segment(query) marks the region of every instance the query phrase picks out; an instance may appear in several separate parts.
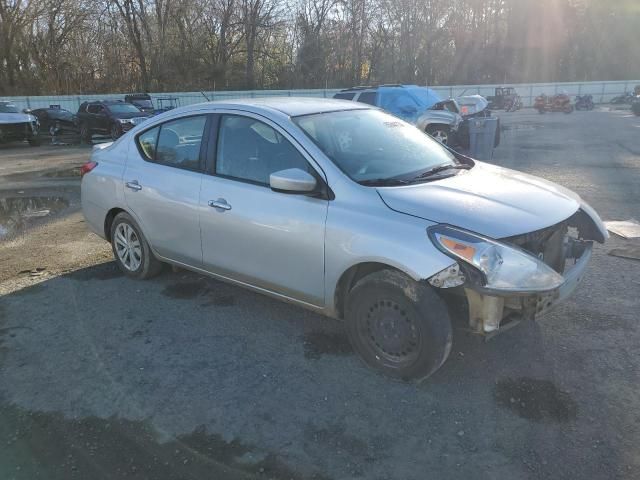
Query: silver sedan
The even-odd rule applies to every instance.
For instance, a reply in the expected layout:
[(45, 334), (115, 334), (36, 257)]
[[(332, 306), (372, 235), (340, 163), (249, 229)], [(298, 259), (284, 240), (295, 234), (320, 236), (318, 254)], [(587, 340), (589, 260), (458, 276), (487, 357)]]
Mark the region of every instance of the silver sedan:
[(111, 242), (117, 265), (130, 277), (145, 279), (157, 274), (165, 262), (219, 278), (346, 321), (348, 333), (355, 350), (370, 365), (391, 376), (406, 379), (424, 379), (444, 363), (450, 350), (453, 334), (446, 302), (468, 303), (470, 327), (480, 334), (493, 334), (520, 320), (537, 318), (576, 289), (589, 261), (593, 241), (604, 242), (608, 235), (598, 215), (575, 193), (542, 179), (476, 161), (445, 148), (413, 126), (368, 105), (336, 100), (291, 98), (277, 98), (194, 105), (172, 110), (141, 124), (113, 143), (98, 146), (82, 170), (82, 207), (87, 222), (96, 233)]

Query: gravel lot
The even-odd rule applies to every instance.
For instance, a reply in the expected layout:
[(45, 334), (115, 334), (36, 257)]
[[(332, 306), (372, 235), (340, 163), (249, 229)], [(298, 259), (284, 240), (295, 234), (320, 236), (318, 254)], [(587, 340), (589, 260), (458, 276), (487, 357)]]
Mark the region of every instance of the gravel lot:
[[(416, 385), (394, 382), (367, 369), (352, 352), (341, 324), (278, 301), (190, 273), (170, 270), (150, 282), (137, 282), (122, 277), (111, 260), (110, 247), (86, 230), (80, 213), (77, 168), (89, 155), (87, 147), (0, 147), (0, 226), (14, 225), (0, 237), (0, 473), (1, 479), (204, 479), (510, 479), (640, 479), (640, 338), (639, 319), (640, 262), (608, 255), (609, 250), (633, 244), (614, 235), (605, 246), (597, 246), (588, 275), (574, 297), (539, 322), (523, 324), (487, 342), (467, 333), (462, 312), (457, 312), (454, 345), (449, 361), (429, 381)], [(550, 179), (577, 191), (607, 220), (640, 218), (640, 118), (601, 107), (597, 111), (541, 115), (528, 111), (500, 114), (504, 130), (494, 163)], [(14, 214), (28, 202), (41, 201), (40, 216), (23, 218)]]

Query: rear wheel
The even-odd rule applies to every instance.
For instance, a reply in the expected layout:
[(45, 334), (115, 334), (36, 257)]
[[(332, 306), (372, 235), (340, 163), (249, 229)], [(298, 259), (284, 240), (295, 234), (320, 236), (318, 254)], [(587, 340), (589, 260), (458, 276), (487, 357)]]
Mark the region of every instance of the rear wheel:
[(405, 380), (421, 380), (432, 374), (444, 363), (450, 351), (452, 339), (452, 329), (446, 305), (430, 286), (416, 282), (400, 272), (393, 270), (382, 270), (361, 278), (348, 295), (346, 315), (350, 340), (354, 348), (368, 365), (387, 375)]
[(37, 136), (33, 136), (28, 139), (28, 143), (32, 146), (39, 146), (41, 145), (41, 141), (39, 137)]
[(116, 262), (123, 273), (133, 278), (142, 279), (150, 278), (158, 274), (162, 268), (162, 264), (153, 254), (147, 241), (143, 235), (138, 225), (129, 214), (122, 212), (115, 217), (111, 226), (110, 236), (111, 240), (112, 248)]
[(428, 134), (441, 144), (447, 145), (450, 140), (450, 131), (448, 126), (444, 125), (431, 125), (426, 128), (426, 133)]
[(566, 107), (565, 105), (564, 112), (565, 114), (569, 114), (573, 112), (574, 110), (574, 109), (573, 105), (567, 105)]

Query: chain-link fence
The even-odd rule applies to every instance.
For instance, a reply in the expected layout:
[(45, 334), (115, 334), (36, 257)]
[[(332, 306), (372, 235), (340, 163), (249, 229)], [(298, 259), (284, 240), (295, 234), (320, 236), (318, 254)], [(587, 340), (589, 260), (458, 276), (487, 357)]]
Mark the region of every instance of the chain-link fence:
[[(631, 81), (552, 83), (520, 84), (505, 84), (505, 86), (513, 86), (522, 98), (525, 107), (532, 106), (536, 96), (545, 93), (549, 95), (559, 93), (566, 93), (571, 96), (591, 94), (595, 103), (606, 103), (615, 97), (632, 91), (636, 85), (640, 85), (640, 80)], [(164, 98), (174, 98), (178, 106), (188, 105), (208, 101), (243, 98), (253, 98), (279, 96), (293, 96), (330, 98), (341, 89), (294, 89), (288, 90), (219, 91), (215, 92), (184, 92), (150, 93), (154, 104), (158, 107), (158, 100)], [(100, 94), (84, 95), (0, 97), (0, 100), (8, 100), (16, 104), (21, 109), (28, 108), (32, 109), (49, 107), (51, 105), (58, 105), (62, 108), (75, 112), (83, 101), (115, 99), (124, 99), (124, 93), (117, 94)], [(479, 94), (486, 97), (494, 95), (497, 85), (461, 85), (457, 86), (440, 86), (432, 87), (442, 98), (457, 97), (463, 95)]]

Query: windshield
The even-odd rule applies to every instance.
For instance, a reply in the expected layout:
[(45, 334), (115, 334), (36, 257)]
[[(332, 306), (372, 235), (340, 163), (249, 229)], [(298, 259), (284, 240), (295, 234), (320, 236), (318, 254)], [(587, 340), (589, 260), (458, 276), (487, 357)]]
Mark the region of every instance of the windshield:
[(0, 104), (0, 113), (19, 113), (18, 109), (15, 105), (11, 104)]
[(411, 95), (426, 108), (430, 107), (436, 103), (442, 100), (432, 89), (423, 87), (411, 87), (407, 89)]
[(437, 166), (455, 163), (454, 156), (437, 142), (416, 128), (395, 117), (377, 110), (349, 110), (296, 117), (294, 121), (342, 171), (352, 179), (361, 183), (368, 180), (412, 179), (422, 172), (430, 170)]
[(109, 110), (114, 114), (129, 113), (133, 113), (140, 112), (140, 109), (134, 105), (130, 104), (123, 103), (121, 104), (114, 104), (108, 105)]
[(132, 101), (134, 105), (138, 106), (142, 108), (150, 109), (153, 108), (153, 104), (152, 104), (151, 100), (145, 99), (136, 99)]

